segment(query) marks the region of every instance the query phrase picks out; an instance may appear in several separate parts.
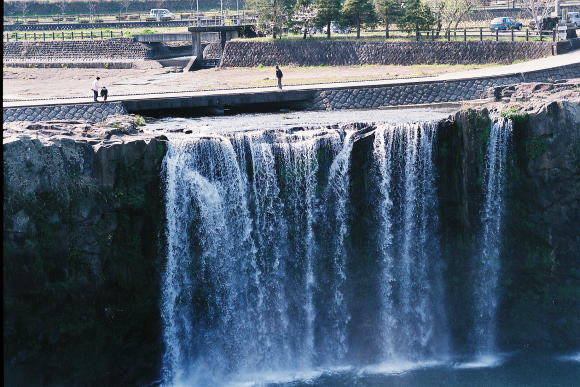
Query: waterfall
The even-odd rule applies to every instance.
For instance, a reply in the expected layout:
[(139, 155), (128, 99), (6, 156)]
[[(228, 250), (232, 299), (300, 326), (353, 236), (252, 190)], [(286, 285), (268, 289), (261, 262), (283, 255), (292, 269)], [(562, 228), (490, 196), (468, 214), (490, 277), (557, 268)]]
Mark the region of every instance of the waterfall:
[(476, 355), (493, 355), (496, 351), (496, 318), (499, 296), (499, 291), (498, 287), (501, 264), (500, 260), (501, 248), (501, 232), (504, 201), (505, 169), (512, 129), (511, 123), (508, 119), (498, 118), (491, 124), (489, 140), (485, 157), (484, 181), (483, 185), (484, 193), (483, 206), (481, 212), (482, 229), (480, 239), (480, 250), (474, 259), (473, 274), (474, 294), (473, 305), (474, 310), (473, 317), (474, 321), (473, 338)]
[(433, 123), (423, 123), (398, 126), (380, 126), (375, 133), (373, 148), (375, 164), (375, 176), (378, 183), (379, 198), (378, 215), (380, 227), (378, 241), (380, 272), (380, 336), (382, 347), (382, 358), (386, 360), (401, 359), (416, 360), (445, 354), (447, 346), (445, 313), (442, 306), (444, 298), (443, 292), (439, 242), (437, 236), (438, 219), (437, 212), (437, 198), (435, 190), (435, 172), (432, 156), (438, 126)]
[[(361, 273), (381, 271), (376, 286), (378, 293), (367, 296), (379, 299), (380, 309), (369, 311), (369, 322), (377, 316), (382, 360), (426, 360), (445, 353), (446, 334), (437, 227), (435, 172), (432, 156), (437, 126), (429, 123), (397, 126), (381, 125), (376, 131), (370, 157), (369, 182), (379, 193), (377, 206), (370, 206), (379, 220), (377, 227), (364, 232), (376, 236), (378, 255), (362, 263), (351, 253), (352, 201), (351, 197), (352, 155), (357, 140), (365, 136), (353, 129), (321, 128), (242, 132), (170, 141), (163, 168), (165, 182), (167, 255), (163, 274), (161, 308), (165, 349), (163, 358), (162, 375), (164, 385), (220, 385), (233, 378), (262, 373), (306, 370), (350, 364), (353, 305), (349, 304), (348, 291), (362, 280)], [(352, 266), (361, 269), (354, 278), (349, 271)]]
[(342, 361), (347, 353), (347, 335), (346, 331), (350, 318), (345, 299), (345, 282), (347, 278), (345, 242), (347, 231), (347, 205), (349, 194), (349, 174), (351, 153), (353, 146), (353, 132), (348, 132), (341, 150), (331, 164), (326, 195), (327, 205), (330, 210), (330, 215), (328, 221), (334, 231), (334, 236), (331, 240), (331, 249), (329, 250), (333, 264), (332, 296), (330, 308), (331, 323), (333, 332), (329, 336), (336, 341), (329, 346), (336, 348), (334, 361)]

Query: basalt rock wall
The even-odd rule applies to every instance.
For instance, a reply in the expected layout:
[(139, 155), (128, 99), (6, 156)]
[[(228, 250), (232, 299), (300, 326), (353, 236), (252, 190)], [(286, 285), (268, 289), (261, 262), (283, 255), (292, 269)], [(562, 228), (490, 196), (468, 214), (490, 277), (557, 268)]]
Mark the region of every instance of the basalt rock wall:
[[(163, 223), (161, 202), (160, 165), (166, 149), (165, 142), (157, 138), (120, 141), (79, 140), (64, 136), (54, 136), (48, 141), (26, 136), (4, 142), (4, 254), (5, 362), (5, 384), (10, 385), (134, 385), (140, 381), (154, 379), (160, 351), (158, 300), (158, 272), (159, 268), (158, 235)], [(45, 130), (39, 128), (41, 139)], [(88, 142), (100, 143), (94, 146)]]

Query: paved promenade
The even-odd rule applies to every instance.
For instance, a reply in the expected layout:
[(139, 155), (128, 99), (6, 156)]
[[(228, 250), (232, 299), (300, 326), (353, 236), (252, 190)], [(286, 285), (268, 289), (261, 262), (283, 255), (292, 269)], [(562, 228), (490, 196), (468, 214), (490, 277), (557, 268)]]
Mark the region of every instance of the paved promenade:
[[(454, 73), (450, 73), (432, 77), (388, 80), (378, 81), (363, 81), (339, 83), (316, 84), (297, 86), (287, 86), (281, 92), (275, 87), (269, 87), (207, 91), (199, 91), (172, 93), (150, 94), (140, 94), (120, 96), (111, 95), (108, 102), (127, 101), (135, 101), (165, 98), (203, 97), (201, 96), (216, 97), (230, 95), (254, 95), (258, 93), (286, 92), (293, 91), (328, 90), (346, 88), (375, 88), (384, 86), (407, 85), (422, 83), (432, 83), (490, 77), (496, 77), (548, 69), (580, 63), (580, 50), (565, 54), (516, 64)], [(92, 103), (92, 97), (87, 96), (87, 98), (61, 99), (7, 102), (3, 103), (4, 107), (22, 107)]]

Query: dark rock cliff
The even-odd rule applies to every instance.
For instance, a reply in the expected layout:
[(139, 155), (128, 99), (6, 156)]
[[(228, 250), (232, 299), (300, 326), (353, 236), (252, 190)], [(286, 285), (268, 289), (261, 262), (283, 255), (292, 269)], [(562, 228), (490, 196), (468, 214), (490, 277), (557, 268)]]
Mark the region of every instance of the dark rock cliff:
[(104, 143), (94, 146), (85, 141), (54, 135), (47, 141), (26, 137), (4, 141), (4, 248), (5, 382), (9, 385), (126, 385), (156, 377), (154, 366), (160, 357), (160, 344), (158, 234), (163, 223), (160, 166), (167, 145), (160, 139), (134, 139), (123, 142)]

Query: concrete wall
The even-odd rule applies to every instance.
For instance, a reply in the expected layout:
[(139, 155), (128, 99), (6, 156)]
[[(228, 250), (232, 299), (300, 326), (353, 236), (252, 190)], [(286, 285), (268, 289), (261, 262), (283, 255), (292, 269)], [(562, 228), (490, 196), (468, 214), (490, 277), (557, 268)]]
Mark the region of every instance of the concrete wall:
[(556, 45), (556, 53), (558, 54), (562, 54), (567, 53), (580, 48), (580, 38), (574, 38), (566, 41), (557, 42)]
[(447, 64), (511, 63), (516, 60), (526, 60), (544, 57), (552, 55), (552, 42), (475, 41), (461, 42), (396, 42), (344, 41), (312, 41), (253, 42), (249, 41), (230, 41), (226, 43), (221, 63), (222, 67), (253, 67), (261, 64), (266, 66), (283, 65), (313, 66), (320, 65), (329, 65), (333, 66), (374, 64), (379, 65)]

